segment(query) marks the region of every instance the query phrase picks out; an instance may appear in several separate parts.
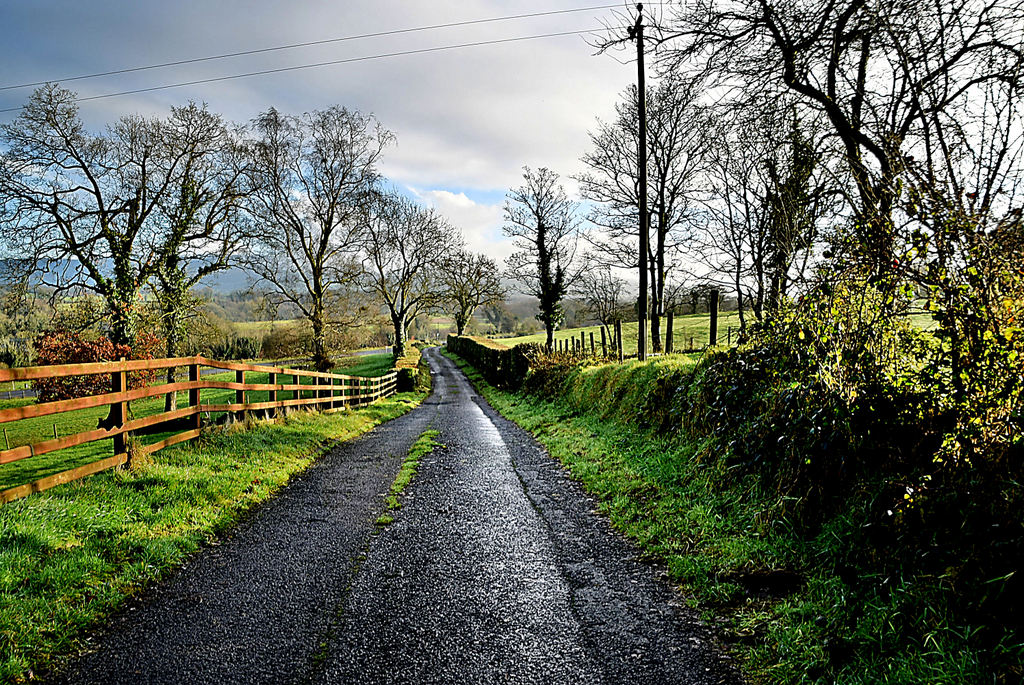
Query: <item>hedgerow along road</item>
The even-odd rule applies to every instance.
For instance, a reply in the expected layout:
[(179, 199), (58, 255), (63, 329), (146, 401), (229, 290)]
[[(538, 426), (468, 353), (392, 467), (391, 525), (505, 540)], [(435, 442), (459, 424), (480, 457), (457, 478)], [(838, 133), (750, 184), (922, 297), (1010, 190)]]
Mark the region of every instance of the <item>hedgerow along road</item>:
[[(432, 394), (419, 408), (329, 452), (221, 541), (205, 549), (176, 574), (121, 611), (94, 641), (96, 649), (73, 663), (62, 679), (72, 683), (543, 683), (735, 683), (741, 678), (711, 642), (708, 632), (654, 568), (636, 559), (636, 550), (610, 528), (591, 500), (526, 432), (499, 416), (474, 390), (459, 368), (434, 349), (426, 353), (435, 380)], [(414, 441), (427, 430), (437, 430), (439, 446), (424, 458), (391, 524), (379, 528), (376, 521), (391, 483)]]

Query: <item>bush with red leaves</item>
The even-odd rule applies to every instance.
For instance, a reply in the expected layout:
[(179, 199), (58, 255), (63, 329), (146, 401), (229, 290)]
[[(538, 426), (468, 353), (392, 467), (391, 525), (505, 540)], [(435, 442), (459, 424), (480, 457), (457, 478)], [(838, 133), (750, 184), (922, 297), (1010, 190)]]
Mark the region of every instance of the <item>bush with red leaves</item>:
[[(67, 331), (47, 331), (37, 336), (33, 341), (38, 365), (73, 364), (116, 361), (123, 357), (127, 359), (153, 359), (162, 347), (163, 341), (153, 333), (143, 332), (138, 334), (134, 345), (116, 345), (104, 336), (94, 339), (85, 338), (80, 334)], [(82, 376), (67, 376), (34, 380), (33, 387), (38, 393), (38, 402), (49, 402), (111, 392), (111, 376), (106, 373)], [(129, 388), (141, 387), (153, 382), (157, 376), (155, 370), (129, 372), (128, 379)]]

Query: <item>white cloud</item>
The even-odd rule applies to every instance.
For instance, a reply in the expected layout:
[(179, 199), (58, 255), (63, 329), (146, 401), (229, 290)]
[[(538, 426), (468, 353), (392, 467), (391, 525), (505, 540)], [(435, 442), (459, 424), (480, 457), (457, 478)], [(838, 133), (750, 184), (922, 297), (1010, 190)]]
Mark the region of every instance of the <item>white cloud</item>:
[(466, 241), (467, 248), (474, 252), (483, 253), (496, 260), (501, 267), (503, 261), (514, 249), (511, 242), (502, 235), (503, 215), (503, 204), (484, 204), (475, 202), (464, 193), (454, 193), (443, 189), (421, 190), (410, 188), (413, 193), (424, 202), (435, 208), (457, 227), (460, 229)]
[[(512, 250), (501, 234), (501, 206), (473, 199), (496, 196), (521, 183), (521, 168), (546, 166), (560, 173), (570, 194), (576, 189), (569, 176), (582, 170), (579, 158), (589, 147), (588, 133), (598, 117), (609, 118), (619, 94), (635, 77), (635, 68), (594, 52), (581, 36), (566, 36), (364, 61), (85, 102), (81, 113), (89, 126), (98, 128), (126, 113), (162, 114), (192, 98), (231, 120), (245, 122), (272, 105), (292, 114), (337, 104), (373, 113), (399, 140), (382, 158), (381, 171), (396, 185), (426, 189), (422, 195), (464, 230), (470, 247), (501, 259)], [(5, 10), (6, 41), (0, 47), (0, 85), (337, 37), (474, 19), (580, 7), (579, 0), (381, 0), (371, 3), (279, 2), (275, 0), (182, 0), (172, 3), (139, 3), (122, 0), (96, 4), (70, 0), (38, 0)], [(608, 10), (490, 23), (335, 43), (66, 84), (84, 96), (300, 64), (562, 31), (600, 30), (599, 18), (610, 19)], [(24, 104), (28, 90), (0, 91), (0, 108)]]

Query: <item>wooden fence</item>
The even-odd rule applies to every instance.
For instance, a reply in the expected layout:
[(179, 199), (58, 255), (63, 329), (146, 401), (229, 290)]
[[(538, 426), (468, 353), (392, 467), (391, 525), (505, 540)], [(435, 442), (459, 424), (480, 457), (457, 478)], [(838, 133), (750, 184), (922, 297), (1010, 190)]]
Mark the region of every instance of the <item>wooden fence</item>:
[[(396, 393), (397, 370), (376, 378), (370, 378), (214, 360), (196, 357), (26, 367), (0, 370), (0, 382), (102, 374), (111, 375), (111, 393), (0, 409), (0, 425), (19, 420), (105, 406), (111, 408), (104, 427), (59, 437), (49, 440), (13, 447), (6, 443), (0, 444), (0, 465), (91, 442), (114, 438), (112, 456), (22, 485), (0, 491), (0, 504), (127, 463), (131, 455), (128, 436), (135, 431), (153, 432), (154, 427), (161, 426), (176, 433), (160, 441), (139, 447), (141, 453), (150, 454), (166, 447), (193, 439), (199, 435), (203, 413), (229, 413), (241, 416), (257, 411), (272, 415), (291, 407), (302, 407), (331, 412), (364, 405)], [(128, 419), (128, 402), (180, 392), (188, 392), (188, 406), (135, 419)], [(188, 381), (149, 385), (128, 389), (127, 374), (134, 371), (152, 371), (178, 367), (188, 368)], [(235, 390), (235, 402), (226, 404), (201, 403), (201, 391), (210, 389)], [(203, 379), (199, 370), (204, 367), (236, 372), (234, 381)], [(245, 383), (245, 373), (269, 374), (268, 383)], [(246, 392), (265, 391), (269, 397), (268, 401), (246, 402)], [(279, 393), (291, 393), (291, 399), (279, 398)]]

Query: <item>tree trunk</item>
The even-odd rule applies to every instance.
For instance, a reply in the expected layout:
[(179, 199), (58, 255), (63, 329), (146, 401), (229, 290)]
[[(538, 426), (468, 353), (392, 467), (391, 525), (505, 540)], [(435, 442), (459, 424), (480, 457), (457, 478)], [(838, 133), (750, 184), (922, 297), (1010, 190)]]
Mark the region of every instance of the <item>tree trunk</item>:
[(744, 302), (742, 290), (738, 285), (737, 287), (737, 300), (738, 314), (740, 326), (740, 335), (744, 334), (746, 331), (746, 320), (744, 310)]
[[(134, 341), (133, 329), (131, 319), (131, 302), (119, 297), (115, 294), (109, 294), (105, 297), (111, 317), (111, 324), (108, 336), (113, 345), (126, 345), (131, 346)], [(128, 410), (129, 403), (111, 404), (108, 413), (105, 418), (100, 419), (97, 425), (101, 428), (109, 428), (119, 425), (118, 421), (124, 422), (123, 412)], [(121, 379), (122, 383), (120, 390), (128, 390), (126, 376)]]
[(109, 336), (110, 341), (116, 345), (132, 345), (134, 337), (131, 322), (130, 303), (119, 300), (108, 301), (110, 310), (111, 322)]
[[(166, 357), (171, 358), (176, 357), (178, 353), (178, 340), (179, 320), (180, 314), (176, 311), (166, 312), (167, 319)], [(166, 394), (165, 399), (165, 412), (173, 411), (176, 407), (176, 392), (171, 392)], [(169, 384), (175, 382), (175, 374), (176, 370), (173, 366), (166, 370), (166, 380)]]
[(661, 317), (658, 311), (658, 306), (656, 303), (652, 308), (650, 320), (652, 345), (653, 347), (652, 352), (657, 353), (662, 352), (661, 325)]
[(671, 354), (674, 350), (674, 343), (673, 339), (674, 331), (674, 312), (671, 310), (666, 313), (667, 325), (665, 344), (665, 354)]
[(314, 366), (317, 371), (326, 372), (333, 366), (327, 349), (326, 332), (326, 324), (322, 309), (317, 308), (310, 318), (312, 329), (312, 352)]
[(549, 353), (553, 350), (554, 330), (553, 326), (549, 325), (546, 325), (546, 348)]
[(777, 270), (773, 270), (771, 276), (769, 286), (769, 293), (767, 305), (767, 313), (771, 319), (781, 310), (783, 293), (782, 276), (781, 272)]
[(404, 356), (405, 352), (405, 347), (406, 329), (404, 316), (392, 316), (392, 320), (394, 331), (394, 338), (393, 353), (396, 359)]
[(709, 346), (713, 346), (717, 345), (718, 339), (718, 324), (719, 302), (719, 291), (716, 289), (710, 291), (709, 296), (709, 316), (710, 320), (709, 341)]
[(663, 351), (661, 332), (661, 320), (665, 313), (664, 298), (665, 276), (665, 254), (667, 229), (665, 228), (668, 220), (665, 209), (665, 199), (662, 193), (659, 204), (659, 223), (657, 236), (656, 251), (651, 282), (652, 293), (651, 335), (654, 353), (659, 353)]

